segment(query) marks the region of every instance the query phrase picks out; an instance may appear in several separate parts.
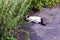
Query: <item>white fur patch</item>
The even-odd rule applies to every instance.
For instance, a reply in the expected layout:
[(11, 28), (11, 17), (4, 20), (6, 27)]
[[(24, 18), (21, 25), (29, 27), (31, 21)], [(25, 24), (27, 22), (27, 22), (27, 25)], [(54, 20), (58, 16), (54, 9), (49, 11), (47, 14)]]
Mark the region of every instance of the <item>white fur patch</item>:
[(37, 23), (40, 22), (41, 22), (41, 17), (35, 16), (31, 16), (28, 18), (26, 19)]

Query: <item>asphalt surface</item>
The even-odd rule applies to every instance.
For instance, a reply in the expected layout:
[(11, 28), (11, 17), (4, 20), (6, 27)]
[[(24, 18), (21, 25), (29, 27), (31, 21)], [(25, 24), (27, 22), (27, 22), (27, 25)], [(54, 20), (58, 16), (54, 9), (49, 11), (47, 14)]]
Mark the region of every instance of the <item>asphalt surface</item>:
[(31, 40), (60, 40), (60, 8), (56, 6), (56, 7), (49, 9), (51, 8), (42, 8), (44, 9), (40, 12), (37, 13), (41, 13), (37, 15), (40, 16), (42, 16), (48, 18), (49, 18), (49, 23), (45, 26), (38, 24), (29, 24), (27, 28), (26, 26), (27, 29), (26, 30), (30, 32), (30, 37), (29, 35), (30, 39)]

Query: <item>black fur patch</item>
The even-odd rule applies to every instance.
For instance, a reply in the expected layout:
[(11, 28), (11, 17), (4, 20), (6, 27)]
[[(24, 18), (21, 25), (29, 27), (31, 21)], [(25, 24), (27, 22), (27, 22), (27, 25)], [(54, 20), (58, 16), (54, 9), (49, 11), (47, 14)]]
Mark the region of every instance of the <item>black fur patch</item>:
[(29, 16), (26, 17), (29, 18)]
[(26, 19), (27, 18), (25, 16), (24, 21), (28, 21), (26, 22), (30, 21)]
[(41, 19), (41, 23), (40, 24), (45, 26), (47, 25), (43, 23), (43, 19)]

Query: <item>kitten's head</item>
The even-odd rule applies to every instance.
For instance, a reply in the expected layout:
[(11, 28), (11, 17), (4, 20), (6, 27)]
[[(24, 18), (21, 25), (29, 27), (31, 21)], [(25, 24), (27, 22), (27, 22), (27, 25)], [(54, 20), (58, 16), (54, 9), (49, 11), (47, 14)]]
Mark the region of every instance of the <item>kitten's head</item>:
[(29, 18), (29, 15), (24, 16), (27, 18), (25, 19)]
[(28, 21), (29, 15), (25, 15), (24, 20), (27, 21)]

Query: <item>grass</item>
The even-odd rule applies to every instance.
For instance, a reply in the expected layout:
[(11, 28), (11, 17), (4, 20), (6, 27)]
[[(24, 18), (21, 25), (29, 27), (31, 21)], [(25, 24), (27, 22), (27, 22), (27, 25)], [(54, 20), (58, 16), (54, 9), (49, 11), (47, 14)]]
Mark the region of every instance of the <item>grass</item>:
[(3, 40), (8, 40), (6, 39), (10, 40), (14, 40), (16, 39), (12, 37), (8, 35), (7, 36), (7, 31), (11, 30), (9, 29), (15, 29), (13, 28), (17, 27), (19, 22), (22, 22), (23, 15), (28, 11), (30, 5), (32, 0), (27, 0), (29, 1), (25, 0), (0, 0), (0, 24), (1, 28), (0, 26), (0, 31), (3, 30), (1, 33), (2, 34), (0, 39)]

